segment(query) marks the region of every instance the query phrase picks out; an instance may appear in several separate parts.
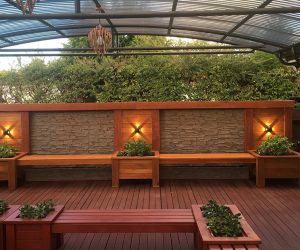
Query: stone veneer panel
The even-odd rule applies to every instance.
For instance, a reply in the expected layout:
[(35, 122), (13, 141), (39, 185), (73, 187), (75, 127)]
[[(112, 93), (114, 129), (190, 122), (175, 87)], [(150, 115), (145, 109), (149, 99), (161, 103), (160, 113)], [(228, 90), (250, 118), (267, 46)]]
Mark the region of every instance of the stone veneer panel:
[(177, 153), (222, 152), (244, 152), (244, 111), (240, 109), (226, 109), (222, 110), (212, 109), (202, 109), (200, 110), (162, 110), (160, 118), (161, 134), (161, 153)]
[(111, 153), (113, 152), (114, 138), (114, 126), (113, 111), (68, 111), (66, 112), (35, 112), (31, 113), (30, 121), (31, 153), (34, 154), (100, 154)]

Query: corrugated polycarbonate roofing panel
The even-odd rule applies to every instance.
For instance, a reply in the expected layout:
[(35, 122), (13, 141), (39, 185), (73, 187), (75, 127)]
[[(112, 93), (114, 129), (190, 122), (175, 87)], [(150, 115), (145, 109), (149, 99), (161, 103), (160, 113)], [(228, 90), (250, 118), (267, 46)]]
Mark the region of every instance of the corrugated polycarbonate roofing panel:
[(91, 31), (91, 29), (89, 28), (82, 28), (84, 29), (78, 28), (80, 29), (76, 29), (60, 30), (67, 36), (81, 35), (85, 35)]
[[(111, 22), (115, 26), (115, 30), (123, 34), (148, 34), (167, 35), (169, 27), (170, 20), (173, 20), (173, 27), (171, 30), (171, 36), (189, 37), (214, 41), (225, 42), (231, 44), (248, 45), (254, 45), (263, 43), (266, 45), (263, 50), (275, 52), (278, 49), (300, 43), (300, 13), (292, 14), (234, 15), (191, 17), (160, 18), (156, 17), (147, 18), (101, 19), (100, 23), (109, 29)], [(176, 11), (202, 11), (225, 10), (238, 10), (255, 9), (265, 3), (265, 8), (300, 7), (300, 0), (275, 0), (271, 1), (263, 0), (180, 0), (176, 1), (172, 0), (97, 0), (102, 7), (105, 13), (118, 13), (163, 12), (169, 12), (176, 4)], [(34, 20), (22, 20), (14, 21), (0, 20), (0, 38), (11, 40), (17, 43), (22, 43), (56, 37), (63, 37), (60, 33), (55, 32), (54, 29), (62, 30), (66, 36), (86, 35), (90, 29), (94, 27), (99, 23), (99, 19), (90, 20), (78, 19), (47, 19), (46, 22)], [(33, 14), (75, 14), (75, 0), (41, 0), (36, 3)], [(93, 14), (97, 13), (95, 0), (80, 0), (81, 14)], [(0, 14), (22, 14), (22, 12), (13, 5), (4, 0), (0, 0)], [(248, 15), (249, 19), (245, 23), (241, 23)], [(8, 44), (1, 42), (0, 46), (8, 46)], [(236, 29), (237, 25), (241, 26)]]
[(245, 39), (235, 37), (227, 36), (224, 41), (225, 43), (234, 44), (238, 44), (248, 46), (262, 46), (265, 44), (257, 42)]
[(296, 42), (300, 40), (300, 36), (295, 36), (291, 34), (278, 32), (271, 30), (246, 25), (242, 25), (238, 30), (233, 33), (236, 34), (240, 34), (246, 36), (252, 37), (254, 39), (256, 38), (265, 40), (267, 41), (276, 43), (284, 45), (294, 44)]
[(256, 15), (250, 19), (246, 24), (249, 25), (264, 28), (275, 31), (293, 34), (300, 35), (300, 27), (299, 22), (296, 21), (284, 15)]
[(233, 0), (229, 1), (217, 0), (212, 1), (206, 0), (195, 0), (191, 1), (187, 0), (181, 1), (183, 0), (179, 0), (177, 6), (177, 10), (184, 10), (188, 11), (203, 10), (203, 11), (208, 10), (224, 10), (235, 9), (240, 8), (238, 9), (247, 8), (255, 8), (257, 7), (265, 1), (263, 0)]
[(158, 28), (163, 25), (164, 26), (168, 26), (169, 24), (170, 18), (150, 18), (152, 19), (146, 18), (139, 18), (137, 19), (111, 19), (111, 21), (115, 26), (130, 25), (136, 25), (141, 26), (139, 25), (152, 26), (158, 26)]
[(29, 31), (35, 29), (47, 28), (48, 27), (44, 24), (38, 21), (34, 20), (31, 21), (27, 20), (21, 21), (23, 22), (18, 21), (14, 21), (8, 20), (10, 21), (0, 21), (0, 34), (7, 35), (9, 36), (10, 33), (23, 32), (24, 32), (27, 30)]
[[(47, 19), (46, 21), (50, 24), (57, 28), (69, 26), (71, 27), (74, 26), (81, 26), (79, 25), (85, 26), (90, 25), (91, 27), (96, 25), (99, 24), (99, 19), (81, 20), (60, 19)], [(101, 19), (101, 24), (105, 25), (109, 25), (108, 24), (104, 18), (102, 21)]]
[(28, 42), (32, 40), (34, 41), (43, 40), (47, 40), (53, 38), (61, 38), (61, 35), (54, 31), (50, 31), (46, 32), (42, 32), (30, 34), (24, 35), (15, 36), (11, 37), (8, 37), (9, 40), (13, 42), (19, 43), (20, 42)]
[(114, 12), (120, 12), (120, 11), (125, 12), (129, 12), (146, 11), (170, 11), (172, 10), (173, 0), (162, 0), (158, 1), (152, 0), (121, 0), (113, 1), (115, 0), (112, 0), (108, 1), (99, 1), (104, 10), (108, 13), (113, 11)]
[(188, 18), (176, 17), (178, 18), (174, 18), (173, 26), (183, 26), (199, 28), (214, 29), (214, 30), (225, 31), (225, 32), (230, 30), (238, 23), (234, 22), (224, 21), (214, 19), (197, 17), (192, 17)]
[(173, 36), (178, 36), (180, 37), (185, 36), (191, 38), (201, 39), (206, 40), (217, 41), (221, 39), (222, 37), (222, 35), (212, 34), (213, 33), (199, 32), (194, 31), (180, 30), (172, 29), (171, 34)]
[(52, 13), (70, 13), (74, 12), (74, 0), (39, 0), (35, 5), (33, 13), (35, 14)]
[(151, 28), (132, 28), (122, 27), (118, 27), (117, 29), (118, 33), (123, 34), (151, 34), (156, 35), (154, 34), (161, 35), (167, 35), (167, 29)]

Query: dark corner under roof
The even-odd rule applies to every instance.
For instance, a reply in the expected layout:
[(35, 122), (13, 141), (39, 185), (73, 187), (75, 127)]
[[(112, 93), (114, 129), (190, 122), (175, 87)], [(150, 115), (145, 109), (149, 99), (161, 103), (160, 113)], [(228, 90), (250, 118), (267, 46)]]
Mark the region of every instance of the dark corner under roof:
[(88, 0), (38, 0), (31, 15), (27, 11), (24, 15), (14, 0), (0, 0), (0, 48), (31, 42), (59, 38), (65, 38), (77, 36), (86, 36), (88, 32), (99, 23), (113, 32), (114, 37), (125, 34), (156, 35), (191, 38), (217, 42), (225, 44), (251, 47), (257, 46), (259, 50), (276, 54), (281, 59), (283, 63), (300, 66), (300, 0), (217, 0), (213, 1), (207, 0)]

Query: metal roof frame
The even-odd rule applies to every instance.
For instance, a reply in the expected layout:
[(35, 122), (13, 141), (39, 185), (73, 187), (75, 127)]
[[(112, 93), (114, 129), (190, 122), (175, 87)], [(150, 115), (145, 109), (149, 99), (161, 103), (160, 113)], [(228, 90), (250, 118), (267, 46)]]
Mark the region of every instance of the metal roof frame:
[[(89, 30), (102, 20), (103, 26), (111, 29), (113, 36), (124, 35), (160, 35), (193, 38), (233, 45), (244, 46), (256, 46), (258, 50), (274, 53), (285, 63), (300, 66), (300, 1), (268, 0), (251, 0), (247, 1), (237, 0), (217, 0), (212, 3), (206, 0), (193, 1), (189, 0), (112, 0), (108, 2), (95, 0), (67, 0), (63, 1), (53, 0), (44, 0), (36, 3), (37, 11), (30, 15), (27, 11), (24, 16), (14, 0), (0, 0), (0, 49), (14, 45), (28, 42), (86, 35)], [(26, 24), (33, 21), (41, 23), (38, 27)], [(265, 23), (259, 19), (255, 19), (260, 16), (269, 21)], [(203, 25), (207, 22), (215, 24), (215, 26)], [(14, 29), (18, 24), (22, 26), (18, 29)], [(47, 8), (55, 4), (55, 8)], [(142, 7), (147, 4), (147, 8)], [(126, 20), (125, 22), (119, 20)]]

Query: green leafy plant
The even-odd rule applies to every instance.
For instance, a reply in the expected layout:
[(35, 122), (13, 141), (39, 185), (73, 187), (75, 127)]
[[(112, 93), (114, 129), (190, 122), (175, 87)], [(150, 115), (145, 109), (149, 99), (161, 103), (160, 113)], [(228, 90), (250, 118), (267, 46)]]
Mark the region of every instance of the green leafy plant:
[(2, 142), (4, 143), (0, 143), (0, 158), (11, 158), (15, 156), (16, 156), (17, 152), (17, 149), (13, 146), (11, 145), (7, 142)]
[(47, 200), (40, 203), (37, 203), (36, 206), (34, 206), (26, 204), (19, 209), (20, 210), (20, 214), (19, 216), (20, 218), (31, 219), (38, 219), (47, 217), (47, 216), (54, 208), (54, 202), (51, 200)]
[(265, 141), (263, 141), (259, 147), (258, 146), (257, 153), (260, 155), (270, 155), (277, 156), (284, 155), (288, 155), (290, 154), (289, 150), (293, 145), (293, 144), (289, 142), (287, 137), (283, 137), (275, 135), (276, 136), (270, 137)]
[(124, 147), (125, 150), (123, 151), (118, 152), (117, 156), (152, 156), (154, 155), (152, 151), (151, 150), (151, 145), (146, 143), (144, 140), (138, 139), (140, 140), (131, 140), (126, 143)]
[(2, 215), (7, 209), (8, 211), (9, 206), (8, 208), (8, 203), (5, 201), (4, 200), (0, 200), (0, 215)]
[(236, 214), (233, 214), (229, 208), (223, 205), (219, 204), (215, 201), (214, 200), (210, 200), (207, 204), (201, 207), (201, 210), (203, 215), (207, 220), (207, 225), (208, 229), (210, 229), (214, 236), (225, 237), (231, 237), (242, 236), (243, 232), (242, 227), (239, 221), (240, 219), (241, 214), (240, 213)]

